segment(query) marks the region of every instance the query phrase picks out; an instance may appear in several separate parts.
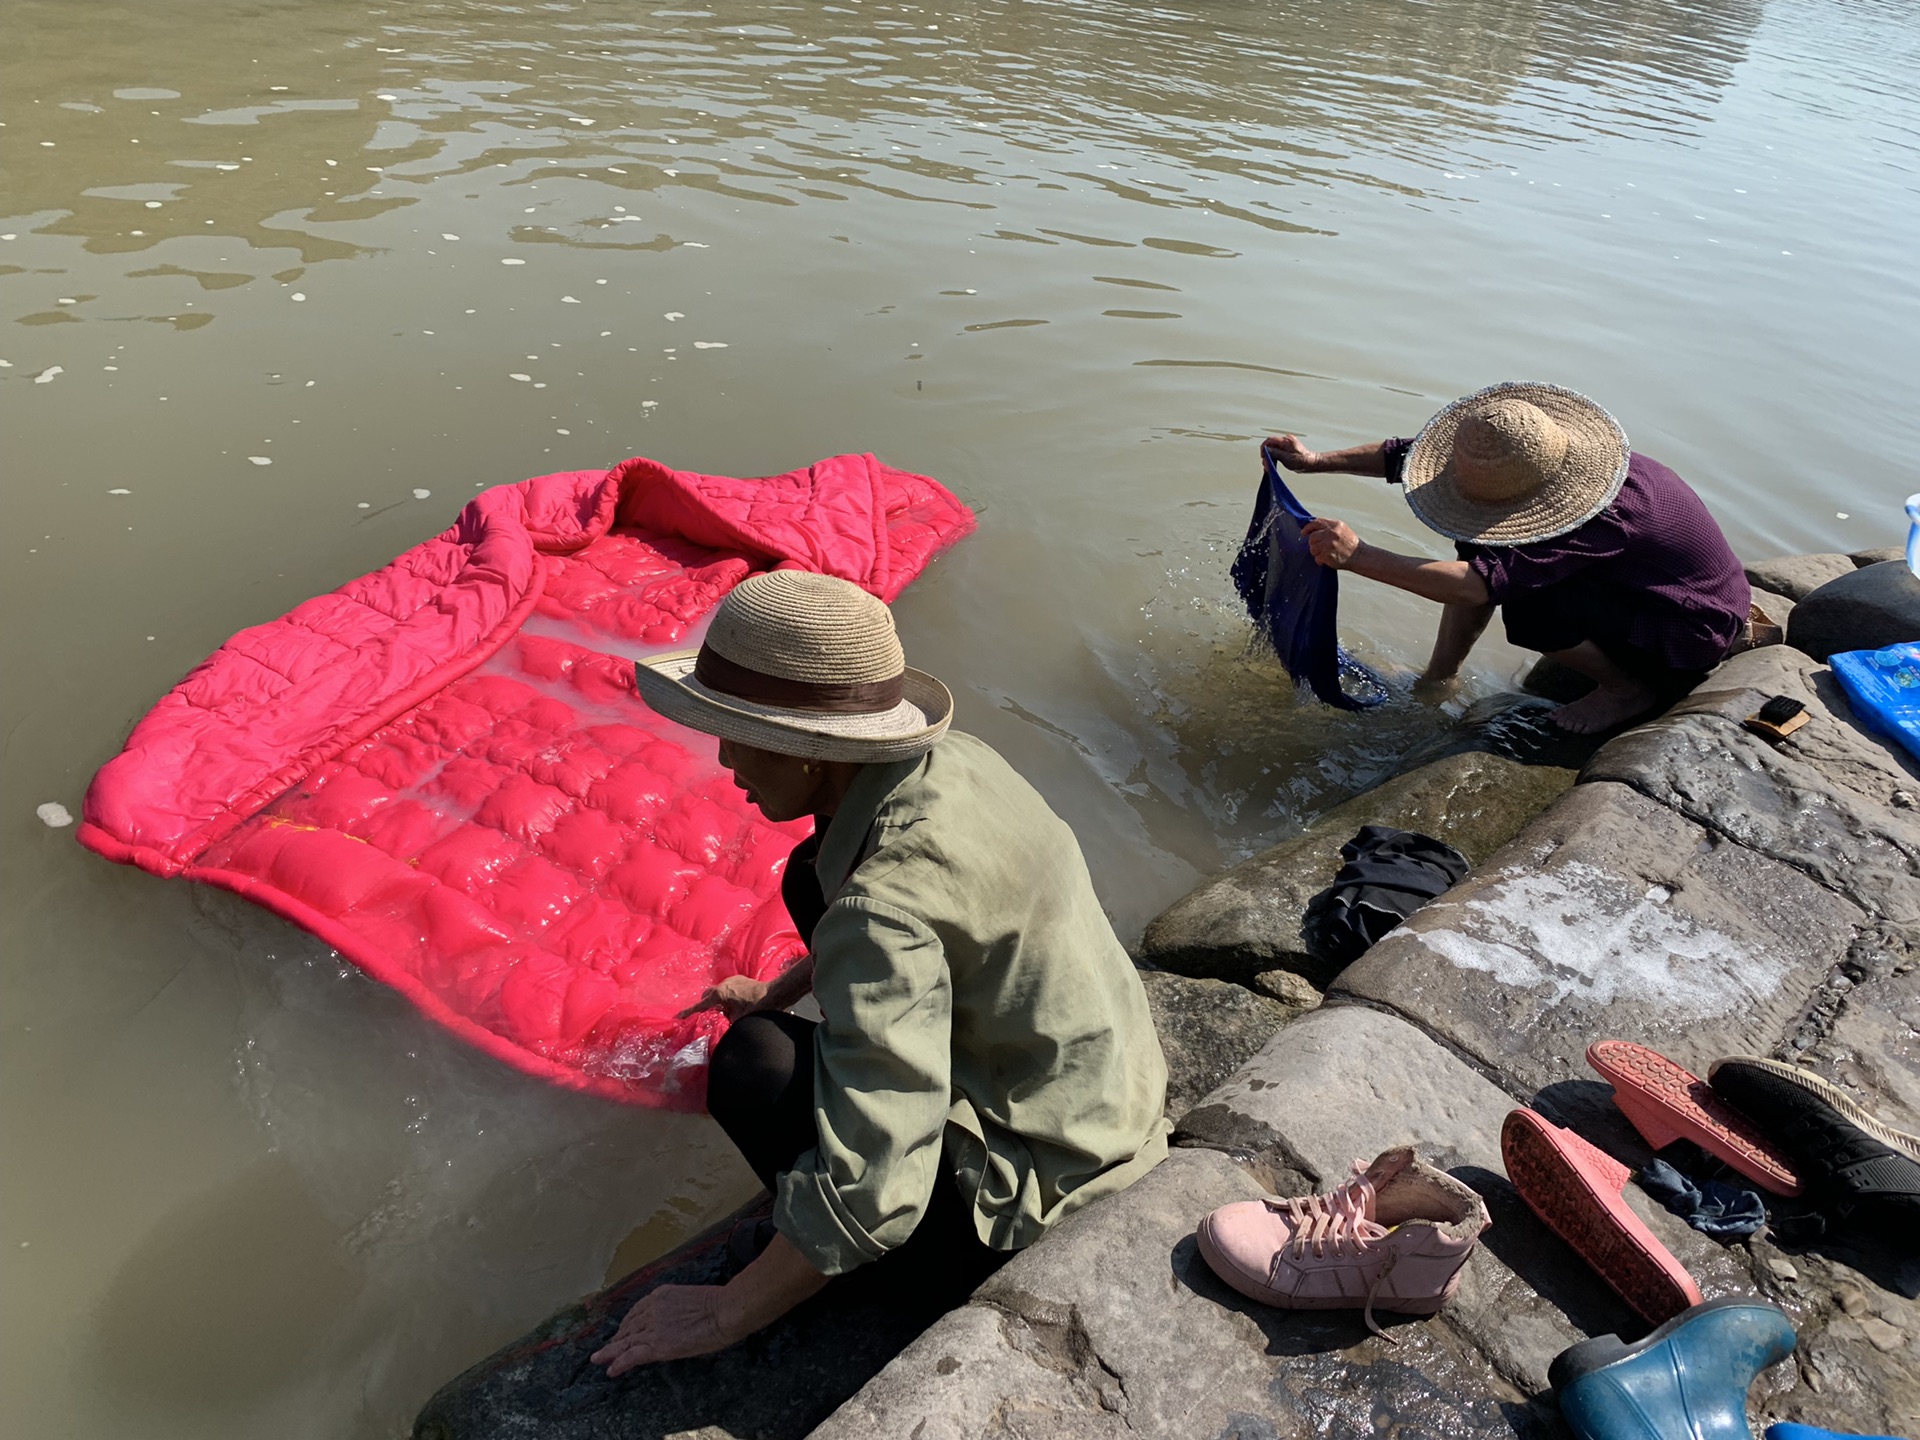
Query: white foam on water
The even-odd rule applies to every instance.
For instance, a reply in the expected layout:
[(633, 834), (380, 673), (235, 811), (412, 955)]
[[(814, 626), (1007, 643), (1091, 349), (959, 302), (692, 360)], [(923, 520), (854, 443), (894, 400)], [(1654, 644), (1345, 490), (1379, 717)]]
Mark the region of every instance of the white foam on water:
[(562, 297), (562, 303), (577, 304), (583, 303), (576, 298), (568, 295)]
[(528, 374), (516, 372), (510, 372), (507, 378), (520, 382), (530, 382), (532, 377)]
[(417, 500), (425, 500), (431, 497), (431, 490), (423, 488), (414, 488), (412, 491), (413, 498)]
[(527, 263), (524, 259), (512, 257), (502, 258), (500, 264), (508, 266), (519, 266)]
[(50, 828), (62, 828), (73, 824), (73, 816), (64, 805), (57, 802), (46, 802), (36, 807), (36, 816)]
[(458, 235), (450, 233), (442, 233), (441, 238), (448, 241), (457, 241), (461, 238)]
[(46, 368), (33, 377), (35, 384), (48, 384), (56, 377), (64, 372), (63, 367), (56, 364)]
[(268, 466), (273, 463), (270, 457), (251, 455), (247, 457), (250, 462), (257, 466)]
[(307, 297), (303, 292), (294, 292), (289, 298), (295, 302), (304, 302)]
[(702, 350), (728, 348), (727, 342), (707, 342), (698, 341), (694, 342), (694, 349)]
[(1571, 999), (1600, 1008), (1624, 998), (1655, 1007), (1672, 1020), (1702, 1019), (1735, 1012), (1773, 996), (1791, 968), (1780, 956), (1755, 951), (1714, 928), (1679, 915), (1666, 905), (1665, 886), (1634, 897), (1602, 869), (1575, 862), (1551, 871), (1522, 875), (1500, 883), (1470, 901), (1439, 907), (1462, 914), (1464, 928), (1414, 931), (1415, 938), (1458, 968), (1491, 974), (1501, 984), (1523, 989), (1549, 988), (1551, 1007)]
[(106, 492), (110, 495), (127, 495), (131, 494), (130, 489), (124, 488), (114, 488)]

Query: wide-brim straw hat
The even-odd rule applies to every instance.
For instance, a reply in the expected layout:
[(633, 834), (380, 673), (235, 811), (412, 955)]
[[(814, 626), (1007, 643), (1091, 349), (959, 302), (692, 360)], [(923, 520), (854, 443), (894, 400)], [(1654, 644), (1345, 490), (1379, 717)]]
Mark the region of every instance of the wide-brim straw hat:
[(636, 662), (638, 693), (654, 711), (692, 729), (747, 746), (802, 758), (857, 763), (886, 763), (921, 756), (938, 742), (950, 724), (954, 700), (944, 683), (906, 665), (887, 605), (848, 581), (804, 571), (777, 571), (748, 577), (722, 600), (702, 646)]
[(1616, 499), (1625, 479), (1631, 452), (1619, 421), (1588, 397), (1559, 386), (1535, 382), (1503, 382), (1457, 400), (1433, 416), (1421, 430), (1406, 456), (1403, 483), (1409, 505), (1425, 525), (1452, 539), (1496, 547), (1526, 544), (1561, 536), (1592, 519)]

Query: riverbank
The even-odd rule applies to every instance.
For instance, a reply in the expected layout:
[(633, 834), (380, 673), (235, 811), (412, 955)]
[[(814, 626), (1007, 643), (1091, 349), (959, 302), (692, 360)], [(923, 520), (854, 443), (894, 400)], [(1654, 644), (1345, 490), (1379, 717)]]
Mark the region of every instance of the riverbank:
[[(1303, 834), (1206, 883), (1149, 926), (1140, 950), (1179, 1084), (1196, 1093), (1208, 1066), (1232, 1071), (1178, 1110), (1175, 1154), (1130, 1190), (1073, 1218), (943, 1317), (872, 1291), (829, 1293), (734, 1351), (605, 1383), (584, 1357), (651, 1284), (715, 1274), (721, 1242), (712, 1236), (564, 1313), (446, 1387), (421, 1413), (422, 1440), (609, 1436), (1040, 1437), (1371, 1435), (1376, 1414), (1440, 1434), (1559, 1434), (1545, 1371), (1554, 1354), (1586, 1335), (1646, 1328), (1526, 1209), (1504, 1177), (1497, 1138), (1507, 1110), (1526, 1103), (1638, 1168), (1650, 1155), (1582, 1058), (1594, 1038), (1635, 1039), (1702, 1073), (1716, 1056), (1741, 1051), (1804, 1060), (1893, 1120), (1920, 1110), (1920, 765), (1857, 723), (1821, 661), (1778, 645), (1734, 658), (1666, 715), (1577, 754), (1509, 705), (1477, 707), (1399, 777), (1330, 811)], [(1434, 1320), (1388, 1320), (1389, 1340), (1369, 1336), (1356, 1312), (1288, 1313), (1255, 1306), (1216, 1281), (1194, 1251), (1193, 1226), (1215, 1205), (1264, 1193), (1303, 1194), (1340, 1182), (1351, 1159), (1409, 1141), (1485, 1195), (1494, 1220), (1454, 1302)], [(1920, 1258), (1891, 1255), (1837, 1229), (1809, 1245), (1786, 1245), (1770, 1232), (1723, 1248), (1628, 1188), (1628, 1200), (1710, 1296), (1757, 1293), (1786, 1309), (1801, 1333), (1799, 1354), (1755, 1386), (1755, 1414), (1869, 1433), (1912, 1433), (1920, 1408)], [(1339, 842), (1362, 823), (1407, 824), (1455, 841), (1477, 868), (1346, 969), (1332, 973), (1297, 934), (1298, 903), (1332, 876)], [(1920, 587), (1875, 565), (1786, 597), (1829, 616), (1863, 583), (1920, 605)], [(1764, 698), (1784, 693), (1807, 704), (1812, 722), (1777, 746), (1739, 726)], [(1205, 1007), (1226, 1001), (1235, 1023), (1203, 1048)]]

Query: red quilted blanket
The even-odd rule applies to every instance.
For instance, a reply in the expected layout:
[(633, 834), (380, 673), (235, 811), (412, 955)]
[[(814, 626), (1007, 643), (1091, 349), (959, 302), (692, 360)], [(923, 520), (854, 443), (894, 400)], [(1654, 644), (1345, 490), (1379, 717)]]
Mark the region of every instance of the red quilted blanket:
[(634, 694), (632, 658), (689, 643), (724, 593), (754, 570), (795, 566), (842, 576), (891, 601), (939, 549), (972, 528), (972, 514), (936, 481), (847, 455), (777, 478), (745, 480), (678, 472), (641, 458), (604, 471), (552, 474), (481, 493), (448, 530), (377, 571), (232, 638), (159, 702), (90, 785), (79, 840), (107, 858), (226, 887), (304, 926), (460, 1036), (529, 1073), (629, 1102), (697, 1109), (704, 1099), (705, 1054), (724, 1024), (714, 1013), (675, 1019), (716, 977), (775, 975), (802, 952), (777, 895), (784, 859), (807, 825), (770, 825), (718, 767), (715, 742), (656, 717)]

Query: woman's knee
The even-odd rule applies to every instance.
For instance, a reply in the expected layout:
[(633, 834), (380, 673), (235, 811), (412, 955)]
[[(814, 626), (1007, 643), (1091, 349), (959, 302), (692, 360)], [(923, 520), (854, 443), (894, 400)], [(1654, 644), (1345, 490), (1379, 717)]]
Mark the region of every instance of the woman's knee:
[(714, 1048), (708, 1067), (708, 1112), (724, 1124), (729, 1116), (766, 1107), (789, 1087), (801, 1056), (804, 1037), (807, 1062), (811, 1064), (811, 1023), (784, 1013), (760, 1012), (736, 1020)]

